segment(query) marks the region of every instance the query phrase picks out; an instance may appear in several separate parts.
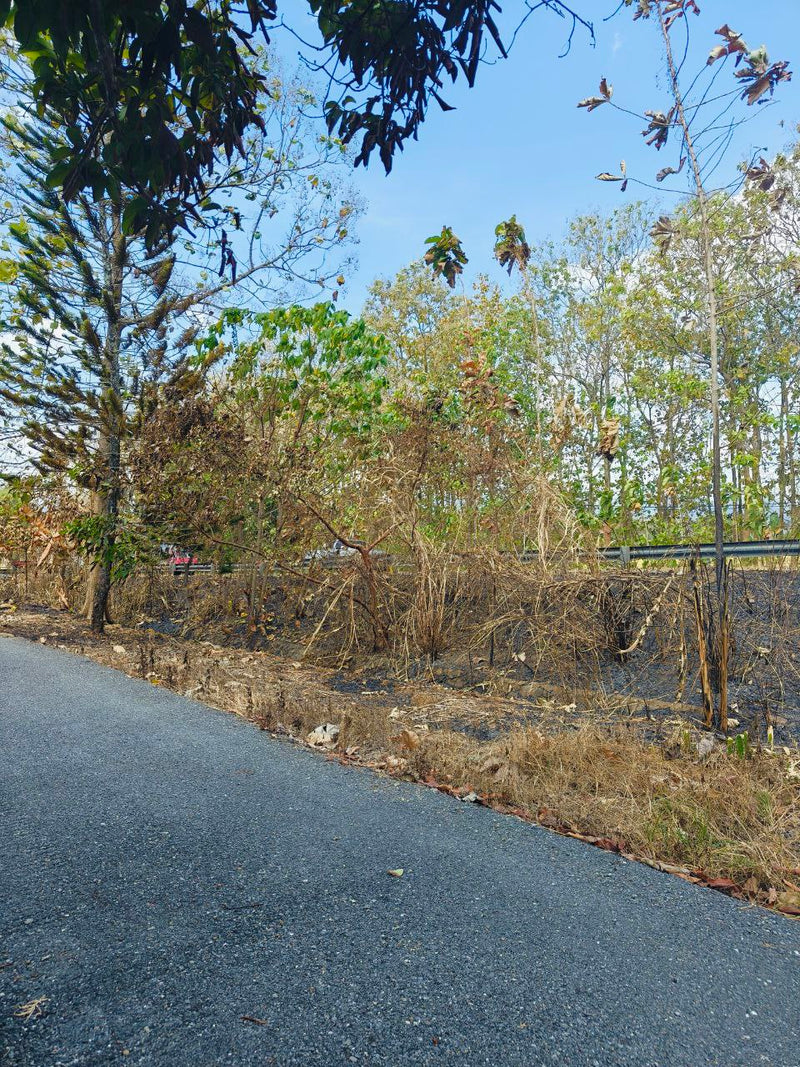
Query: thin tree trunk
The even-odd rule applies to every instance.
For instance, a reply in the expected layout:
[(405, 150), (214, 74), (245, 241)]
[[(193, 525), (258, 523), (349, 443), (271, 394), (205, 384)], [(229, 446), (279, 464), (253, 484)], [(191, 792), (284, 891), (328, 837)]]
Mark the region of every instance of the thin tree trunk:
[(249, 604), (250, 626), (254, 629), (260, 622), (261, 598), (260, 568), (263, 543), (264, 509), (264, 497), (261, 493), (258, 500), (256, 542), (251, 565), (251, 574)]
[(104, 348), (105, 371), (107, 382), (102, 398), (101, 415), (103, 423), (98, 444), (98, 474), (100, 483), (93, 494), (93, 507), (102, 524), (102, 554), (93, 564), (87, 592), (87, 617), (93, 632), (102, 633), (107, 616), (119, 509), (122, 420), (122, 388), (120, 368), (122, 288), (126, 243), (122, 230), (120, 205), (112, 204), (110, 210), (110, 247), (105, 272), (107, 330)]
[(662, 5), (659, 0), (657, 8), (675, 105), (675, 113), (682, 130), (684, 143), (692, 171), (701, 218), (702, 245), (708, 319), (708, 336), (710, 360), (710, 400), (712, 420), (712, 492), (714, 519), (716, 609), (713, 629), (715, 634), (714, 651), (717, 669), (718, 691), (721, 706), (718, 710), (718, 722), (727, 722), (727, 663), (722, 660), (727, 615), (724, 597), (727, 591), (724, 579), (724, 533), (721, 482), (720, 403), (719, 376), (718, 317), (715, 275), (708, 202), (701, 171), (684, 105), (679, 83), (678, 70), (672, 50), (672, 44)]
[(788, 393), (786, 380), (782, 377), (780, 383), (779, 445), (778, 478), (779, 502), (779, 520), (781, 531), (784, 532), (786, 520), (787, 488), (787, 447), (788, 425)]

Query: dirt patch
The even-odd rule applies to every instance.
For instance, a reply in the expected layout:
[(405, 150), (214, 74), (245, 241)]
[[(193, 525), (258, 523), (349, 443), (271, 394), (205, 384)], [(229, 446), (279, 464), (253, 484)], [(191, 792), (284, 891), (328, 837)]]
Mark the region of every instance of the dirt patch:
[(335, 670), (308, 666), (265, 653), (231, 649), (120, 626), (109, 626), (104, 636), (91, 635), (84, 622), (65, 612), (25, 607), (0, 614), (0, 632), (63, 648), (252, 721), (261, 728), (329, 752), (333, 756), (434, 786), (467, 801), (488, 804), (687, 878), (776, 907), (789, 914), (800, 914), (800, 754), (796, 748), (737, 746), (698, 730), (678, 714), (657, 721), (631, 712), (616, 718), (606, 710), (594, 716), (543, 697), (538, 707), (509, 698), (454, 691), (438, 685), (399, 685), (384, 679), (348, 677)]

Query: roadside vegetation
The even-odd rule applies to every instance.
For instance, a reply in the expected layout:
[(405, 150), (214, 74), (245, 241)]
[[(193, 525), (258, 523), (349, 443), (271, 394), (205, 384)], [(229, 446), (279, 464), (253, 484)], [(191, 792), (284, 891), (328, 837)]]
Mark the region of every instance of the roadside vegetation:
[[(5, 42), (0, 374), (0, 625), (6, 631), (73, 648), (337, 755), (515, 812), (706, 884), (800, 914), (800, 556), (730, 563), (722, 542), (800, 538), (800, 360), (798, 350), (800, 143), (741, 163), (726, 187), (709, 186), (727, 144), (717, 125), (684, 95), (671, 48), (695, 14), (692, 2), (634, 4), (637, 17), (659, 22), (670, 79), (664, 111), (644, 110), (648, 142), (677, 154), (656, 179), (691, 173), (689, 190), (667, 216), (644, 200), (572, 219), (562, 240), (532, 245), (516, 216), (498, 222), (484, 274), (464, 285), (468, 251), (446, 225), (395, 278), (377, 279), (359, 316), (340, 309), (360, 207), (349, 181), (346, 116), (340, 111), (321, 133), (310, 117), (318, 96), (261, 48), (247, 56), (248, 72), (269, 88), (235, 150), (222, 154), (184, 205), (143, 201), (142, 181), (120, 182), (117, 158), (100, 176), (70, 171), (86, 129), (65, 126), (60, 97), (45, 94), (11, 39)], [(779, 89), (789, 70), (724, 26), (709, 60), (710, 79), (728, 63), (734, 74), (721, 99), (731, 137), (747, 108)], [(712, 558), (628, 566), (603, 556), (609, 546), (713, 544)], [(585, 110), (617, 106), (605, 79)], [(597, 176), (626, 190), (636, 179), (622, 169)]]

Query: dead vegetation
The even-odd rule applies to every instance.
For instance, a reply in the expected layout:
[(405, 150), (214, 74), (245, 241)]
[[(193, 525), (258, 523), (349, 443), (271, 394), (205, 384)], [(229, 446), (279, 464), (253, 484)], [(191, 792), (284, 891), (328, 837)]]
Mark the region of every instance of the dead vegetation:
[[(727, 658), (728, 733), (709, 730), (708, 702), (720, 697), (702, 623), (708, 582), (703, 567), (614, 568), (601, 564), (587, 535), (544, 481), (519, 481), (483, 519), (475, 507), (435, 536), (420, 518), (414, 480), (380, 506), (361, 540), (336, 524), (318, 501), (294, 501), (292, 515), (305, 540), (280, 552), (246, 553), (230, 573), (175, 576), (163, 566), (141, 567), (113, 587), (107, 636), (92, 636), (78, 619), (84, 591), (84, 568), (66, 543), (59, 542), (41, 563), (0, 580), (5, 631), (62, 646), (252, 721), (261, 728), (357, 762), (510, 811), (670, 870), (793, 913), (800, 912), (800, 752), (800, 574), (783, 560), (761, 568), (739, 565), (732, 572)], [(334, 535), (349, 549), (332, 559), (325, 547)], [(25, 611), (31, 601), (48, 604), (51, 610)], [(392, 484), (406, 486), (406, 474), (392, 472)]]

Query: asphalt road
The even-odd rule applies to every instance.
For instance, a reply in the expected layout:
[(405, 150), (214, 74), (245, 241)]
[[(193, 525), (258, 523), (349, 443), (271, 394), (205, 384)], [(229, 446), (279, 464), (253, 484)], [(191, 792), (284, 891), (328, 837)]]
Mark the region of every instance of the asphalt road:
[[(800, 925), (576, 842), (428, 790), (344, 767), (263, 734), (244, 722), (67, 654), (11, 639), (0, 639), (0, 1059), (4, 1065), (138, 1064), (171, 1067), (216, 1065), (460, 1064), (523, 1065), (800, 1065)], [(14, 1014), (19, 1005), (46, 996), (41, 1017), (26, 1022)]]

